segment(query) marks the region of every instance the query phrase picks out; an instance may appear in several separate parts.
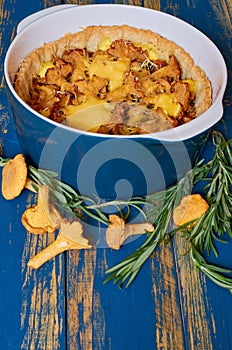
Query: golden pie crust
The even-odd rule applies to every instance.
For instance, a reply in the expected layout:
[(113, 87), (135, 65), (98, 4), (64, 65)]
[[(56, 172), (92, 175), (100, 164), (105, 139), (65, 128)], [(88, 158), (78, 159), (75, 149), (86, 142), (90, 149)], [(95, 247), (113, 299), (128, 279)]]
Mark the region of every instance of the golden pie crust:
[[(212, 92), (211, 83), (202, 69), (195, 64), (189, 53), (172, 41), (160, 35), (149, 30), (135, 28), (127, 25), (121, 26), (89, 26), (77, 33), (68, 33), (58, 40), (44, 44), (29, 54), (21, 64), (15, 78), (14, 86), (17, 93), (26, 103), (30, 104), (31, 97), (33, 90), (33, 80), (36, 74), (42, 66), (44, 62), (51, 62), (56, 57), (60, 58), (65, 52), (76, 49), (87, 50), (87, 52), (95, 53), (98, 51), (101, 44), (106, 38), (113, 42), (120, 43), (120, 39), (122, 43), (131, 43), (137, 47), (145, 47), (145, 49), (141, 51), (146, 53), (146, 46), (153, 46), (159, 61), (165, 61), (169, 64), (171, 60), (177, 60), (180, 70), (180, 76), (176, 79), (181, 81), (190, 80), (197, 82), (197, 88), (194, 99), (194, 109), (195, 117), (199, 116), (209, 108), (212, 102)], [(161, 74), (157, 73), (157, 80), (165, 78)], [(126, 51), (125, 56), (129, 53)]]

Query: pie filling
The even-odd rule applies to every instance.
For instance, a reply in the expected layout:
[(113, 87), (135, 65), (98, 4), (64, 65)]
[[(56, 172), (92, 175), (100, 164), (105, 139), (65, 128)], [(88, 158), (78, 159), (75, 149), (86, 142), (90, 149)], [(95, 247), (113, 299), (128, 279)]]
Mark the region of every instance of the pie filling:
[(37, 72), (33, 76), (30, 91), (30, 98), (27, 102), (32, 108), (44, 116), (56, 122), (65, 124), (75, 128), (97, 133), (121, 135), (129, 135), (155, 132), (172, 128), (187, 123), (197, 117), (195, 103), (198, 90), (198, 80), (189, 79), (182, 79), (182, 73), (180, 64), (174, 54), (170, 55), (167, 60), (159, 58), (154, 45), (150, 44), (138, 44), (122, 39), (112, 40), (106, 37), (101, 41), (94, 53), (85, 48), (68, 49), (64, 50), (61, 56), (54, 54), (52, 59), (42, 64)]

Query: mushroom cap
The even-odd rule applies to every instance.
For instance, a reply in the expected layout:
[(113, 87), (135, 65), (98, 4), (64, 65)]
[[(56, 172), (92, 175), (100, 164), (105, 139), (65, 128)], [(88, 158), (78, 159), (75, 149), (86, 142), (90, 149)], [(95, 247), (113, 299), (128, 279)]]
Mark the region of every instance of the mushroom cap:
[(190, 195), (187, 195), (183, 197), (179, 205), (174, 209), (173, 214), (173, 220), (176, 226), (181, 226), (192, 220), (200, 218), (208, 209), (209, 207), (208, 203), (204, 200), (200, 194), (194, 194)]
[(62, 220), (60, 213), (56, 209), (53, 205), (49, 203), (49, 190), (48, 186), (40, 186), (38, 193), (38, 200), (36, 205), (30, 208), (26, 209), (22, 216), (21, 220), (24, 227), (30, 232), (36, 234), (51, 233), (55, 232), (59, 225)]
[(125, 223), (123, 219), (116, 215), (112, 214), (113, 215), (109, 215), (109, 219), (110, 223), (107, 228), (106, 231), (106, 241), (109, 247), (115, 249), (120, 249), (121, 244), (124, 239)]
[(61, 222), (60, 227), (60, 233), (65, 239), (69, 244), (70, 248), (68, 249), (87, 249), (92, 248), (92, 245), (90, 245), (88, 239), (84, 237), (83, 236), (83, 228), (82, 224), (78, 221), (75, 221), (71, 223), (67, 221), (68, 222)]
[(13, 199), (18, 196), (19, 196), (25, 185), (27, 177), (27, 166), (23, 155), (21, 154), (17, 154), (14, 158), (9, 160), (3, 168), (2, 173), (2, 194), (5, 199), (9, 200)]

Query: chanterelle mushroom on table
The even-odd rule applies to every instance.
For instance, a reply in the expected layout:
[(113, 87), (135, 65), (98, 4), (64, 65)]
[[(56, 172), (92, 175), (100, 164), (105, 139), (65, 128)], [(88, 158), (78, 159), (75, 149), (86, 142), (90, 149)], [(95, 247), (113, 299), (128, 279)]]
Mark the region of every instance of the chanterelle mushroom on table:
[(4, 166), (2, 172), (2, 194), (5, 199), (10, 200), (15, 198), (20, 195), (20, 194), (25, 186), (26, 181), (27, 177), (27, 166), (23, 155), (21, 154), (17, 154), (14, 158), (9, 160)]
[(55, 241), (48, 246), (39, 253), (30, 259), (28, 263), (28, 267), (32, 268), (37, 269), (47, 261), (59, 254), (67, 250), (74, 249), (88, 249), (92, 248), (87, 239), (83, 237), (83, 229), (82, 224), (78, 221), (71, 222), (73, 223), (67, 222), (61, 222), (60, 226), (60, 230), (58, 235)]
[(154, 228), (154, 227), (151, 223), (147, 222), (141, 223), (137, 223), (125, 224), (125, 222), (123, 219), (116, 215), (112, 214), (113, 215), (109, 215), (110, 224), (108, 226), (106, 230), (106, 241), (109, 247), (113, 249), (120, 249), (121, 245), (126, 241), (126, 239), (132, 236), (137, 235), (143, 234), (147, 232), (153, 232)]
[(208, 203), (202, 198), (200, 194), (193, 194), (191, 195), (187, 195), (183, 197), (179, 205), (174, 209), (173, 214), (173, 220), (175, 225), (177, 226), (181, 226), (192, 220), (200, 218), (208, 209), (209, 207)]
[(36, 205), (28, 209), (23, 213), (21, 221), (25, 228), (30, 232), (36, 234), (52, 233), (56, 231), (59, 226), (60, 222), (63, 220), (61, 216), (55, 206), (49, 203), (49, 187), (44, 185), (39, 187), (38, 194), (38, 201)]

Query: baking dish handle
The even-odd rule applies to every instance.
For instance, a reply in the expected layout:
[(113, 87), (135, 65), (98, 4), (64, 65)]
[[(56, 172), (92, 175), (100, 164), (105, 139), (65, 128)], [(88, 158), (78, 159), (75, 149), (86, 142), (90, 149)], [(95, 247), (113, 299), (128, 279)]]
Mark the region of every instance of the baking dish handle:
[(18, 24), (17, 29), (17, 34), (21, 33), (25, 28), (33, 22), (42, 17), (47, 15), (48, 14), (62, 10), (67, 8), (74, 7), (78, 6), (79, 5), (71, 4), (61, 4), (63, 5), (58, 5), (47, 8), (34, 13), (25, 18)]

